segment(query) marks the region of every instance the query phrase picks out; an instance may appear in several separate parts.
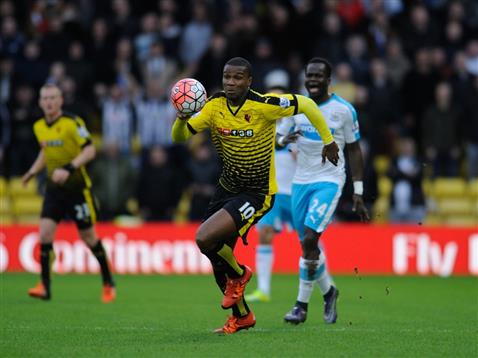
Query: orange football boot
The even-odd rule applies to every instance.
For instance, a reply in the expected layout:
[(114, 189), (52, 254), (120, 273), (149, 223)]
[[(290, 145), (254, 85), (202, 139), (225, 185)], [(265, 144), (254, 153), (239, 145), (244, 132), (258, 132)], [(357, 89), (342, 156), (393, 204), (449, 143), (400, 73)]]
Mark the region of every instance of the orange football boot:
[(115, 287), (108, 284), (105, 284), (103, 287), (102, 298), (102, 302), (104, 303), (108, 303), (113, 302), (116, 298), (116, 291)]
[(250, 280), (252, 276), (252, 270), (247, 266), (245, 266), (243, 276), (236, 279), (232, 279), (228, 278), (221, 307), (225, 309), (231, 308), (233, 306), (242, 298), (245, 288), (247, 284)]
[(30, 297), (37, 298), (44, 300), (50, 300), (51, 296), (49, 290), (46, 289), (42, 282), (39, 282), (36, 286), (28, 290), (28, 294)]
[(229, 316), (224, 326), (215, 330), (214, 329), (214, 333), (221, 334), (233, 334), (241, 330), (246, 329), (246, 330), (255, 326), (256, 322), (255, 316), (252, 311), (245, 316), (241, 317)]

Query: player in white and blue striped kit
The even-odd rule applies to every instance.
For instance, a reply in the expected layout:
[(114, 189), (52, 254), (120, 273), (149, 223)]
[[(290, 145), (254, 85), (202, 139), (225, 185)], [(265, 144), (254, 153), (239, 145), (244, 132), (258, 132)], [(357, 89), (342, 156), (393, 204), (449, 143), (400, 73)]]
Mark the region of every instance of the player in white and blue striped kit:
[[(323, 58), (313, 58), (306, 66), (305, 86), (311, 98), (315, 101), (327, 120), (328, 125), (340, 149), (337, 167), (325, 161), (322, 155), (323, 144), (319, 134), (304, 115), (299, 115), (283, 120), (278, 128), (278, 145), (286, 145), (297, 138), (298, 158), (296, 172), (294, 176), (292, 190), (292, 210), (294, 226), (298, 233), (303, 254), (299, 261), (300, 275), (299, 291), (296, 303), (292, 309), (284, 318), (286, 322), (297, 324), (306, 321), (308, 305), (312, 292), (314, 283), (317, 283), (324, 297), (324, 319), (326, 323), (335, 323), (337, 318), (336, 305), (338, 291), (325, 267), (325, 256), (319, 248), (319, 238), (331, 220), (342, 192), (346, 177), (345, 171), (344, 148), (347, 148), (348, 156), (354, 185), (353, 208), (364, 222), (370, 219), (362, 198), (363, 192), (363, 160), (359, 144), (360, 134), (356, 111), (351, 104), (335, 94), (329, 94), (328, 89), (331, 79), (331, 65)], [(287, 134), (301, 130), (302, 135), (298, 137)]]

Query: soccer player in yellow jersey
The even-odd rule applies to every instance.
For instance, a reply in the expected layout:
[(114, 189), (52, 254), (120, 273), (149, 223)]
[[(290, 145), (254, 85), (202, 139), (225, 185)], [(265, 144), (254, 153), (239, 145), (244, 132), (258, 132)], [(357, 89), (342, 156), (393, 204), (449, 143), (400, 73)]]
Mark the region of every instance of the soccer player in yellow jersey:
[(62, 111), (63, 97), (59, 87), (52, 84), (45, 84), (40, 91), (39, 104), (44, 113), (44, 117), (35, 122), (33, 130), (41, 148), (37, 158), (28, 171), (21, 179), (24, 185), (46, 166), (48, 175), (45, 196), (42, 209), (40, 223), (41, 259), (41, 282), (35, 287), (29, 290), (28, 294), (32, 297), (48, 300), (51, 298), (50, 280), (50, 267), (54, 258), (53, 249), (53, 239), (59, 222), (67, 215), (75, 221), (81, 239), (85, 242), (99, 262), (103, 281), (102, 301), (106, 303), (113, 301), (116, 296), (115, 287), (104, 248), (97, 236), (94, 229), (94, 224), (96, 220), (96, 207), (90, 190), (91, 182), (86, 170), (85, 165), (95, 157), (95, 150), (88, 132), (82, 119), (75, 115), (66, 114)]
[(196, 233), (196, 241), (202, 253), (210, 259), (217, 284), (224, 295), (221, 306), (225, 309), (232, 308), (233, 314), (228, 319), (224, 326), (214, 332), (222, 334), (230, 334), (253, 327), (257, 321), (244, 300), (244, 289), (252, 275), (250, 268), (237, 262), (233, 251), (239, 235), (247, 245), (247, 232), (272, 206), (277, 189), (274, 164), (275, 125), (277, 119), (299, 113), (305, 113), (322, 137), (325, 144), (322, 154), (323, 162), (327, 159), (336, 165), (338, 161), (338, 148), (320, 111), (312, 100), (300, 95), (262, 95), (250, 89), (252, 81), (252, 72), (250, 62), (237, 56), (227, 62), (223, 71), (223, 91), (213, 95), (199, 113), (191, 117), (179, 114), (173, 126), (172, 137), (175, 142), (183, 142), (193, 135), (206, 129), (210, 130), (213, 142), (222, 161), (223, 169), (216, 191), (209, 205), (203, 222)]

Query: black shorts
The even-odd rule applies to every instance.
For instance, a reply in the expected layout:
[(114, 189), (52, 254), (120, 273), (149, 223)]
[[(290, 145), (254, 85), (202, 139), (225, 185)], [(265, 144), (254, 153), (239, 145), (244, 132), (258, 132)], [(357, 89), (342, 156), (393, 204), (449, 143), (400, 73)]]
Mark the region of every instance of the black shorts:
[(97, 214), (97, 207), (93, 196), (91, 193), (90, 189), (86, 188), (75, 191), (71, 191), (52, 188), (47, 188), (44, 200), (41, 214), (41, 218), (48, 218), (53, 220), (58, 223), (65, 218), (73, 219), (79, 229), (88, 229), (96, 222)]
[(205, 216), (203, 221), (205, 221), (222, 208), (226, 210), (232, 217), (236, 225), (238, 235), (245, 239), (246, 238), (250, 228), (258, 221), (272, 208), (274, 201), (274, 195), (263, 195), (252, 193), (233, 193), (228, 191), (218, 184), (213, 197), (210, 202)]

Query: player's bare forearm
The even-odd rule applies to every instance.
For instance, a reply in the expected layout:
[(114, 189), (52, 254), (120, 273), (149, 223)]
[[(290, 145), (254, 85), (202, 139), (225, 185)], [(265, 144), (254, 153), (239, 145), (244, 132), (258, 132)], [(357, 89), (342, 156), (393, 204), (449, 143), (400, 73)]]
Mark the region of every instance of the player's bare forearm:
[(182, 143), (189, 139), (193, 134), (190, 131), (187, 126), (187, 119), (179, 118), (177, 118), (173, 125), (171, 134), (173, 142), (178, 143)]
[(36, 159), (28, 171), (23, 175), (22, 180), (23, 185), (26, 185), (31, 178), (37, 174), (44, 168), (46, 164), (43, 149), (41, 149)]
[(363, 158), (360, 146), (358, 141), (354, 142), (346, 145), (348, 154), (348, 158), (351, 171), (352, 181), (362, 181), (363, 177)]
[(356, 212), (362, 222), (366, 222), (370, 220), (370, 217), (367, 209), (364, 203), (363, 196), (363, 184), (362, 180), (363, 176), (363, 158), (360, 146), (358, 141), (351, 143), (347, 144), (347, 148), (349, 163), (351, 171), (352, 179), (354, 186), (353, 204), (352, 211)]
[(86, 164), (95, 158), (96, 154), (96, 150), (93, 144), (89, 144), (83, 148), (79, 155), (74, 158), (71, 162), (72, 165), (76, 168), (78, 168)]

